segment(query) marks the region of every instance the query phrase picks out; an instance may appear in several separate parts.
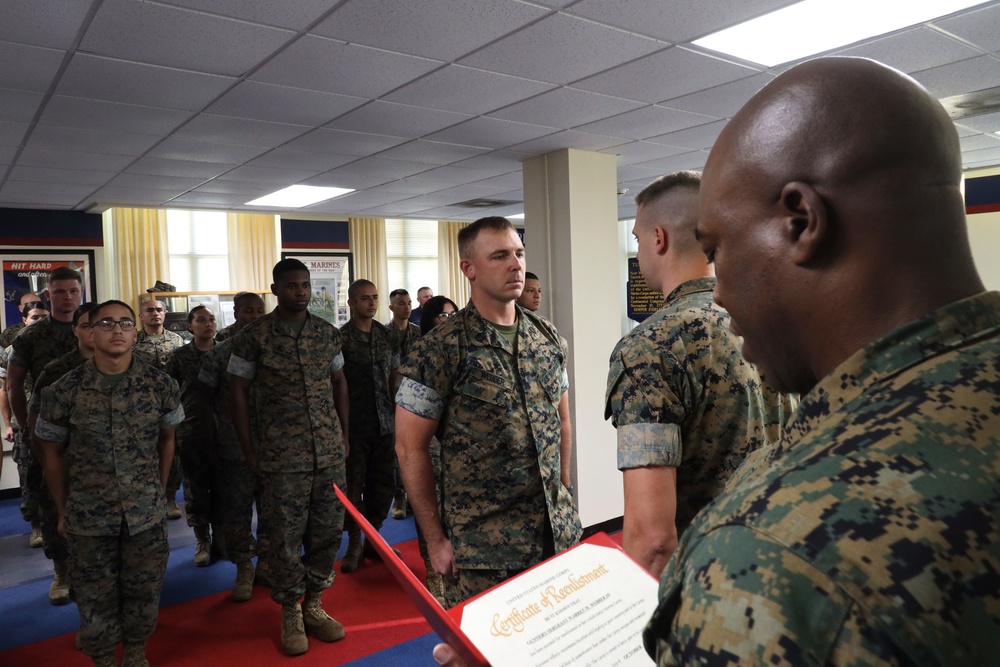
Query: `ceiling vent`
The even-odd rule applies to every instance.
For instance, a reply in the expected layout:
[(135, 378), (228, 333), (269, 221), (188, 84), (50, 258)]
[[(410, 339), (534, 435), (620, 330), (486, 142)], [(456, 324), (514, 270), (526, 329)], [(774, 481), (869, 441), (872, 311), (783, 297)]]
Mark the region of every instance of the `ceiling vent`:
[(522, 204), (522, 201), (512, 200), (503, 200), (484, 198), (478, 198), (452, 204), (453, 206), (467, 208), (491, 208), (511, 205)]
[(939, 100), (952, 119), (956, 120), (1000, 111), (1000, 87), (995, 87), (974, 92), (957, 95)]

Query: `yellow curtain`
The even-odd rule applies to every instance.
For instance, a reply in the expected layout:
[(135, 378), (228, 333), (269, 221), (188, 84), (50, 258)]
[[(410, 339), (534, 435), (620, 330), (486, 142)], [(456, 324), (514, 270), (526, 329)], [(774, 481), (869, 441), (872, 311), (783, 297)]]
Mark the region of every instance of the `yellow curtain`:
[(440, 221), (438, 237), (439, 258), (438, 256), (440, 294), (445, 295), (457, 304), (459, 308), (465, 307), (471, 296), (470, 284), (460, 269), (460, 259), (458, 243), (458, 237), (459, 231), (470, 224), (465, 222), (445, 221)]
[(230, 289), (234, 291), (267, 291), (272, 281), (271, 270), (280, 259), (280, 251), (277, 233), (277, 216), (269, 214), (227, 213), (228, 230)]
[(118, 289), (118, 298), (135, 308), (139, 308), (139, 297), (158, 280), (170, 283), (166, 215), (165, 210), (133, 208), (113, 208), (111, 212), (112, 240), (113, 253), (110, 262), (114, 267)]
[(349, 241), (354, 263), (353, 274), (355, 280), (363, 278), (375, 284), (379, 290), (380, 298), (376, 319), (383, 323), (389, 320), (388, 299), (388, 266), (386, 250), (386, 241), (385, 220), (381, 218), (349, 218)]

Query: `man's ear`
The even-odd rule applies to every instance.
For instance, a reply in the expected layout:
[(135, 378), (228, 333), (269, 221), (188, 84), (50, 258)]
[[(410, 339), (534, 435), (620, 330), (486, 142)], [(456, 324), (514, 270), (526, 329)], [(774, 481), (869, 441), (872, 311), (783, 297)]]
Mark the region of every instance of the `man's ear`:
[(660, 226), (654, 226), (654, 249), (657, 255), (663, 255), (669, 250), (669, 236), (666, 230)]
[(278, 296), (277, 293), (277, 288), (276, 284), (272, 283), (270, 286), (270, 290), (272, 295)]
[(790, 257), (796, 265), (804, 265), (812, 261), (821, 254), (830, 241), (832, 232), (831, 226), (830, 213), (825, 200), (812, 185), (798, 181), (788, 183), (783, 187), (779, 201), (780, 213), (784, 221), (783, 235), (791, 250)]
[(462, 272), (471, 282), (475, 277), (475, 268), (471, 260), (466, 259), (462, 259), (460, 262), (460, 268)]

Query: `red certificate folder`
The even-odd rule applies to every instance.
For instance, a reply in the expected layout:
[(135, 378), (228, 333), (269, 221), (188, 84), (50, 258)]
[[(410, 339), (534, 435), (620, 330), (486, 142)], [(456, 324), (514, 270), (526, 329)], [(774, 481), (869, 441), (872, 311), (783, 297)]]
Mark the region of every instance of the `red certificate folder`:
[[(394, 576), (440, 638), (455, 649), (469, 667), (489, 667), (489, 662), (460, 627), (464, 609), (479, 598), (528, 574), (533, 568), (513, 578), (450, 609), (444, 609), (384, 539), (335, 485), (336, 494), (350, 514), (360, 526), (366, 537), (379, 554)], [(621, 548), (606, 533), (597, 533), (581, 543), (610, 548), (621, 552)], [(579, 546), (562, 553), (569, 553)], [(560, 558), (560, 553), (552, 558)], [(656, 581), (650, 576), (650, 581)]]

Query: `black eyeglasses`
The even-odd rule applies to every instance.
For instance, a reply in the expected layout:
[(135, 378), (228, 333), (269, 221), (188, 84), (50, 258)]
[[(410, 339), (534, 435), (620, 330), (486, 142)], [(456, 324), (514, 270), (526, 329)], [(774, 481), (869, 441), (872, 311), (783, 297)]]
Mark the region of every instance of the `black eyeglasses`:
[(135, 328), (136, 324), (134, 320), (126, 318), (119, 320), (115, 320), (110, 318), (107, 318), (96, 321), (93, 325), (106, 332), (112, 331), (117, 324), (123, 332), (131, 331)]

